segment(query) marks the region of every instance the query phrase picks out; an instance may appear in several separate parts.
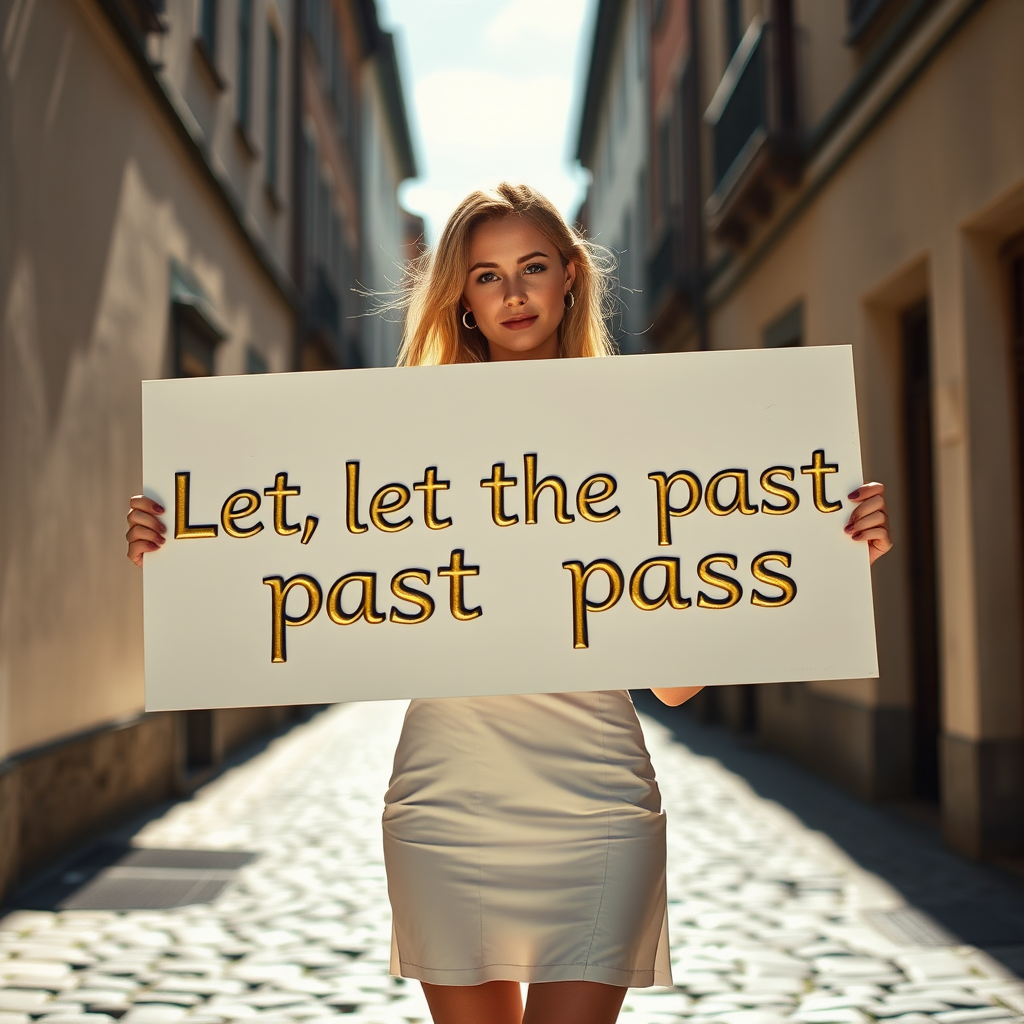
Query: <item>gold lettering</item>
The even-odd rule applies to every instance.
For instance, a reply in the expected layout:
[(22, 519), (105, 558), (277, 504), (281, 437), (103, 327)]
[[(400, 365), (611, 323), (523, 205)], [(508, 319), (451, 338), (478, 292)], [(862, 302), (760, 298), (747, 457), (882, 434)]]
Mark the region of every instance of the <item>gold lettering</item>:
[[(263, 583), (271, 588), (272, 600), (272, 638), (271, 663), (283, 663), (287, 661), (285, 636), (285, 626), (294, 627), (305, 625), (313, 620), (319, 612), (322, 602), (322, 593), (318, 582), (310, 576), (301, 574), (289, 578), (286, 582), (281, 576), (263, 577)], [(308, 598), (307, 610), (301, 616), (288, 616), (286, 607), (287, 598), (290, 591), (297, 587), (304, 590)]]
[(391, 581), (391, 590), (395, 597), (418, 607), (419, 611), (413, 614), (406, 613), (393, 606), (390, 612), (390, 621), (407, 624), (418, 624), (430, 618), (436, 608), (432, 598), (427, 594), (404, 585), (405, 579), (415, 579), (426, 585), (430, 580), (430, 571), (423, 569), (407, 569), (396, 574)]
[[(630, 578), (630, 597), (635, 606), (644, 611), (654, 611), (661, 607), (668, 601), (671, 607), (677, 609), (685, 609), (690, 607), (691, 599), (682, 597), (680, 587), (680, 562), (678, 558), (653, 558), (640, 564)], [(665, 580), (661, 593), (653, 599), (647, 597), (644, 586), (645, 577), (650, 570), (657, 567), (665, 569)]]
[[(327, 597), (327, 612), (332, 621), (339, 625), (352, 625), (361, 618), (374, 625), (385, 622), (385, 617), (376, 610), (376, 572), (345, 574), (333, 584)], [(346, 586), (353, 583), (360, 584), (363, 596), (353, 613), (345, 613), (342, 606), (342, 595)]]
[[(242, 528), (235, 526), (236, 521), (247, 517), (255, 513), (260, 507), (261, 499), (257, 491), (242, 489), (235, 492), (225, 501), (221, 511), (221, 523), (225, 533), (229, 536), (242, 539), (257, 535), (264, 527), (262, 522), (256, 523), (252, 527)], [(244, 507), (237, 507), (241, 501), (245, 502)]]
[(735, 571), (737, 567), (737, 556), (725, 553), (714, 553), (702, 559), (698, 566), (698, 576), (703, 582), (726, 591), (727, 597), (720, 599), (711, 598), (702, 591), (698, 592), (697, 604), (699, 608), (722, 609), (731, 607), (738, 603), (743, 593), (743, 588), (737, 580), (714, 571), (711, 567), (716, 563), (722, 563)]
[[(670, 476), (661, 472), (649, 473), (648, 478), (655, 482), (657, 490), (658, 538), (658, 546), (669, 546), (671, 542), (671, 526), (670, 517), (683, 517), (693, 512), (700, 502), (702, 490), (700, 481), (695, 475), (687, 471), (679, 471)], [(677, 508), (670, 504), (672, 486), (679, 482), (685, 483), (689, 494), (686, 505)]]
[(346, 522), (349, 533), (360, 534), (367, 532), (368, 528), (365, 524), (359, 522), (358, 512), (359, 479), (360, 465), (358, 461), (346, 462), (346, 475), (347, 479), (346, 494)]
[[(586, 649), (589, 645), (588, 612), (604, 612), (613, 607), (621, 597), (624, 587), (624, 576), (618, 565), (611, 560), (597, 559), (585, 567), (581, 561), (567, 561), (562, 563), (563, 567), (571, 573), (573, 593), (573, 649)], [(609, 595), (604, 601), (593, 602), (588, 599), (586, 591), (588, 581), (595, 572), (602, 572), (607, 576), (609, 583)]]
[(413, 490), (424, 492), (424, 517), (427, 527), (432, 530), (441, 530), (452, 525), (452, 518), (438, 519), (436, 512), (436, 491), (450, 489), (450, 481), (437, 480), (437, 466), (432, 466), (425, 469), (424, 480), (413, 485)]
[[(613, 477), (607, 474), (595, 474), (583, 482), (577, 492), (577, 507), (580, 514), (583, 518), (596, 523), (607, 522), (620, 514), (620, 509), (617, 505), (603, 513), (595, 510), (594, 505), (612, 497), (617, 489), (617, 482)], [(602, 489), (597, 493), (592, 495), (593, 488), (600, 485)]]
[(827, 499), (824, 477), (829, 474), (837, 473), (839, 468), (838, 464), (828, 464), (824, 461), (825, 457), (823, 448), (813, 452), (811, 465), (801, 467), (801, 474), (813, 476), (813, 498), (816, 509), (821, 512), (828, 513), (840, 510), (843, 506), (841, 501), (831, 502)]
[[(408, 504), (411, 496), (409, 489), (400, 483), (392, 483), (381, 488), (375, 493), (371, 501), (369, 511), (370, 522), (379, 530), (390, 533), (397, 533), (409, 527), (413, 521), (411, 516), (407, 516), (396, 523), (392, 523), (384, 518), (384, 514), (400, 510)], [(391, 493), (397, 496), (392, 502), (386, 500)]]
[(193, 526), (189, 524), (190, 488), (190, 472), (180, 472), (175, 474), (176, 493), (175, 498), (175, 539), (190, 539), (215, 538), (218, 533), (217, 525), (199, 525)]
[(301, 489), (297, 486), (289, 488), (287, 484), (287, 472), (276, 473), (274, 488), (265, 488), (264, 495), (274, 498), (274, 530), (281, 536), (294, 535), (300, 531), (300, 526), (288, 524), (286, 520), (286, 499), (291, 496), (299, 496)]
[(793, 467), (777, 466), (765, 470), (760, 477), (760, 485), (764, 491), (774, 496), (782, 498), (784, 502), (783, 506), (774, 505), (763, 499), (761, 509), (764, 513), (772, 515), (784, 515), (793, 511), (799, 506), (799, 495), (796, 490), (774, 481), (773, 477), (777, 475), (793, 481), (795, 477)]
[(497, 526), (504, 527), (515, 525), (519, 518), (517, 514), (505, 515), (503, 493), (504, 488), (517, 486), (517, 477), (505, 477), (504, 473), (505, 467), (504, 463), (497, 463), (492, 466), (492, 477), (481, 480), (480, 487), (491, 489), (491, 510), (492, 520)]
[(757, 581), (780, 589), (783, 593), (778, 597), (766, 597), (753, 588), (750, 603), (758, 607), (775, 608), (782, 607), (794, 600), (797, 593), (797, 585), (792, 578), (781, 573), (769, 571), (765, 567), (765, 563), (771, 561), (779, 562), (787, 569), (791, 567), (791, 554), (784, 552), (773, 551), (764, 553), (756, 557), (751, 564), (751, 573)]
[(548, 488), (553, 492), (554, 514), (556, 521), (561, 524), (574, 523), (575, 517), (567, 511), (567, 489), (563, 480), (556, 476), (548, 476), (537, 482), (536, 478), (537, 454), (524, 454), (526, 502), (525, 522), (532, 525), (537, 523), (537, 497), (543, 489)]
[(465, 553), (463, 549), (456, 549), (451, 552), (450, 562), (448, 567), (438, 567), (438, 576), (450, 578), (450, 610), (453, 617), (461, 621), (470, 621), (482, 615), (483, 611), (481, 607), (467, 608), (464, 603), (464, 592), (463, 577), (470, 576), (479, 576), (481, 567), (464, 564)]
[(303, 533), (301, 540), (301, 544), (305, 545), (309, 543), (318, 525), (318, 517), (314, 516), (307, 516), (304, 524)]
[[(724, 516), (738, 510), (744, 515), (754, 514), (758, 511), (757, 506), (750, 504), (748, 497), (748, 475), (746, 470), (732, 469), (726, 469), (716, 474), (708, 483), (705, 494), (705, 504), (712, 513), (718, 516)], [(728, 505), (722, 505), (718, 498), (718, 488), (725, 479), (734, 479), (736, 484), (736, 491), (734, 497)]]

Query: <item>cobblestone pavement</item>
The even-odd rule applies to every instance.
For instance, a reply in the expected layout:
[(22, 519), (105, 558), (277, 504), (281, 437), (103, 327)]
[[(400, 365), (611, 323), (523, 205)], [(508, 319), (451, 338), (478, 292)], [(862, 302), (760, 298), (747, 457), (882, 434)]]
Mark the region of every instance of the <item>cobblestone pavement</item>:
[[(297, 727), (140, 830), (134, 842), (149, 847), (250, 850), (259, 855), (213, 903), (165, 911), (16, 911), (0, 922), (0, 1024), (110, 1024), (218, 1024), (235, 1021), (268, 1024), (300, 1024), (338, 1017), (341, 1024), (391, 1024), (429, 1020), (418, 984), (387, 977), (390, 927), (380, 840), (380, 813), (403, 704), (340, 705)], [(693, 753), (653, 719), (643, 720), (668, 811), (670, 920), (676, 988), (630, 991), (620, 1020), (648, 1024), (689, 1021), (695, 1024), (870, 1024), (993, 1024), (1024, 1020), (1024, 982), (973, 946), (919, 947), (898, 944), (871, 925), (872, 913), (898, 910), (904, 899), (882, 879), (859, 866), (824, 834), (810, 829), (779, 804), (764, 798), (717, 760)]]

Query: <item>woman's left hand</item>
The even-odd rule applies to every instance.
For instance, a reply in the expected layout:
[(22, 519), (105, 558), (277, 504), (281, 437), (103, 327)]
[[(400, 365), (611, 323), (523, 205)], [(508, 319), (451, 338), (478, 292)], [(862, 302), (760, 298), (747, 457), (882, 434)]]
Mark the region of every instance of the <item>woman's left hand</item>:
[(884, 485), (878, 482), (864, 484), (848, 496), (856, 505), (844, 530), (855, 540), (867, 542), (871, 565), (894, 546), (890, 534), (889, 519), (884, 493)]

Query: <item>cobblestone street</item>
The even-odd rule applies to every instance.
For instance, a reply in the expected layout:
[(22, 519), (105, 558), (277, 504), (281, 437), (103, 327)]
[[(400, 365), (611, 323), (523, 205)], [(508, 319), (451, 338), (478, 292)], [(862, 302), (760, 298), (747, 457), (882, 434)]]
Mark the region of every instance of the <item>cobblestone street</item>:
[[(380, 839), (381, 804), (404, 707), (403, 703), (337, 706), (301, 724), (141, 829), (133, 841), (143, 847), (248, 850), (257, 855), (214, 902), (165, 911), (13, 911), (0, 924), (0, 1024), (102, 1024), (118, 1017), (127, 1024), (219, 1024), (223, 1021), (303, 1022), (338, 1016), (352, 1024), (429, 1020), (418, 984), (388, 977), (390, 926)], [(910, 945), (878, 922), (898, 920), (906, 902), (893, 886), (858, 864), (823, 832), (810, 829), (790, 811), (759, 794), (718, 760), (691, 752), (666, 727), (645, 716), (644, 725), (669, 815), (669, 896), (675, 989), (631, 990), (620, 1019), (624, 1022), (722, 1024), (865, 1024), (872, 1020), (902, 1024), (989, 1024), (1024, 1020), (1024, 981), (973, 946)]]

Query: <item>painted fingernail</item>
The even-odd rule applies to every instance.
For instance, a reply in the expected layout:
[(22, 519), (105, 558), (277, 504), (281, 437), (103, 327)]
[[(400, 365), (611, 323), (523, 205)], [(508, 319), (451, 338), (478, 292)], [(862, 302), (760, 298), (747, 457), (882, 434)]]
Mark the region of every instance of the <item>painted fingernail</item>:
[(155, 504), (154, 509), (157, 514), (162, 514), (166, 511), (163, 506), (159, 504)]
[(852, 533), (856, 526), (852, 523), (848, 523), (844, 528), (847, 533)]
[(856, 489), (847, 496), (851, 500), (856, 500), (859, 495), (859, 489)]
[(853, 539), (856, 540), (860, 540), (862, 536), (863, 535), (859, 532), (852, 534)]

